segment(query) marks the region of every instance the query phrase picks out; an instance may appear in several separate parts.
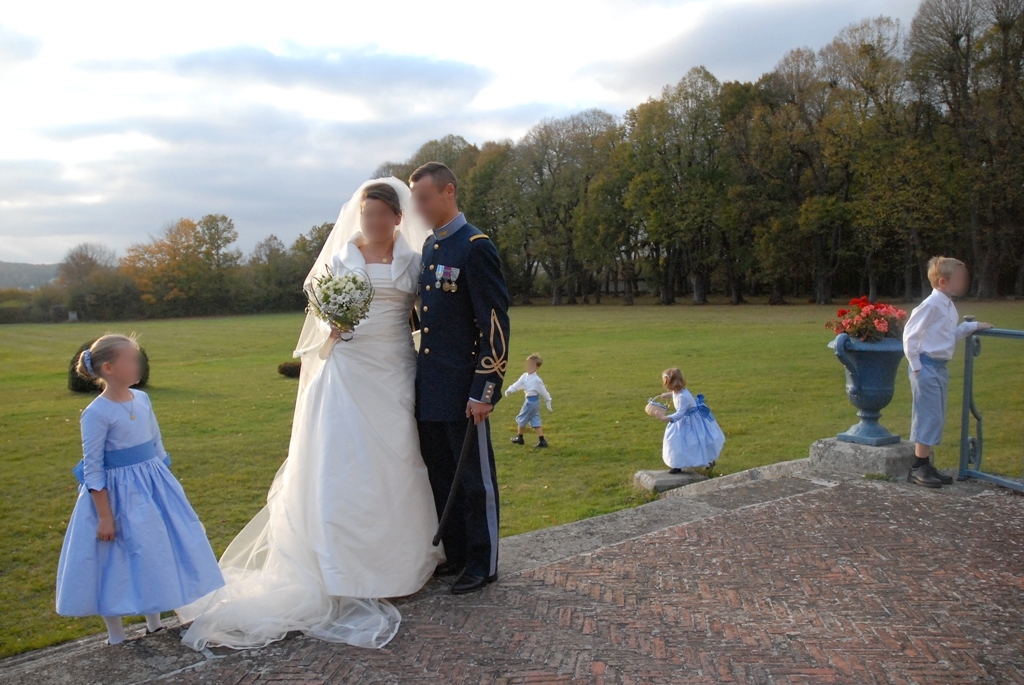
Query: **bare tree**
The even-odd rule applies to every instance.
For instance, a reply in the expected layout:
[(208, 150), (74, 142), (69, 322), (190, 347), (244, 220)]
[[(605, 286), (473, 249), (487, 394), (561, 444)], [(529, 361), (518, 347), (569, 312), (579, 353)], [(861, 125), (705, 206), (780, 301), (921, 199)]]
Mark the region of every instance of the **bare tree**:
[(930, 92), (938, 104), (945, 107), (953, 117), (963, 124), (971, 109), (971, 82), (976, 56), (976, 43), (980, 20), (979, 5), (972, 0), (923, 0), (913, 20), (908, 39), (908, 46), (916, 74), (927, 82), (926, 92)]
[(110, 249), (102, 245), (93, 243), (82, 243), (68, 250), (58, 268), (57, 277), (58, 283), (64, 286), (74, 286), (82, 283), (99, 271), (111, 269), (117, 265), (117, 255)]

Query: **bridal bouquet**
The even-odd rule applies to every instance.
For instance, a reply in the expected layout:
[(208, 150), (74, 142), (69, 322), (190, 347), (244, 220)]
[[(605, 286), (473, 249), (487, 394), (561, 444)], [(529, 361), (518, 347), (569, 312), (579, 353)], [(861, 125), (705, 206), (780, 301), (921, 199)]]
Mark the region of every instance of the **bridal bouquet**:
[(338, 328), (349, 335), (346, 340), (351, 339), (351, 332), (361, 321), (367, 317), (374, 294), (372, 286), (366, 274), (355, 271), (338, 276), (328, 271), (328, 273), (315, 278), (306, 291), (308, 301), (307, 312), (321, 320)]

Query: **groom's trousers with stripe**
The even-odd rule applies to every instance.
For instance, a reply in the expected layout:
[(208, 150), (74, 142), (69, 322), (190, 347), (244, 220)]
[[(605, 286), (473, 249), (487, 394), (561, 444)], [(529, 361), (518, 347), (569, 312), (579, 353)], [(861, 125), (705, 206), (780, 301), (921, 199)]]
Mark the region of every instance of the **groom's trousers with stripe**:
[[(499, 501), (493, 449), (491, 444), (489, 420), (470, 428), (478, 433), (468, 454), (456, 500), (442, 539), (448, 561), (465, 562), (466, 573), (489, 577), (497, 573), (498, 545)], [(443, 511), (449, 495), (466, 435), (468, 421), (446, 422), (422, 421), (418, 423), (421, 451), (428, 472), (439, 519)]]

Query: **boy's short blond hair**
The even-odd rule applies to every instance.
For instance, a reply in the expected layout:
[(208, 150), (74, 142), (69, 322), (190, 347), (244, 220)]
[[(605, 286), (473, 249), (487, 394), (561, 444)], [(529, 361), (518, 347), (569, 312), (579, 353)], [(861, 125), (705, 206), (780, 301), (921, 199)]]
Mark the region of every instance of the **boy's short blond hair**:
[(960, 260), (953, 258), (941, 256), (936, 256), (929, 259), (927, 274), (929, 281), (933, 288), (937, 288), (939, 279), (942, 278), (950, 280), (957, 269), (962, 268), (966, 269), (966, 265)]
[(536, 367), (539, 368), (543, 365), (543, 360), (539, 354), (533, 353), (527, 357), (527, 361), (531, 361), (535, 363)]

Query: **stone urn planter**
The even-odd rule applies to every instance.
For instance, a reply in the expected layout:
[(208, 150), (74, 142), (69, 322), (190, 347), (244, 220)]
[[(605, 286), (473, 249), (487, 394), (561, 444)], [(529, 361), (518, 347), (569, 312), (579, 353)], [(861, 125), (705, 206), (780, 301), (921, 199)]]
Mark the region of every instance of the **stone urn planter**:
[(859, 422), (836, 437), (841, 441), (876, 446), (898, 443), (901, 436), (890, 433), (879, 421), (882, 411), (891, 401), (894, 394), (896, 373), (904, 356), (901, 339), (895, 338), (886, 338), (876, 341), (863, 342), (844, 333), (840, 333), (829, 345), (845, 368), (846, 376), (846, 391), (850, 401), (858, 410)]

